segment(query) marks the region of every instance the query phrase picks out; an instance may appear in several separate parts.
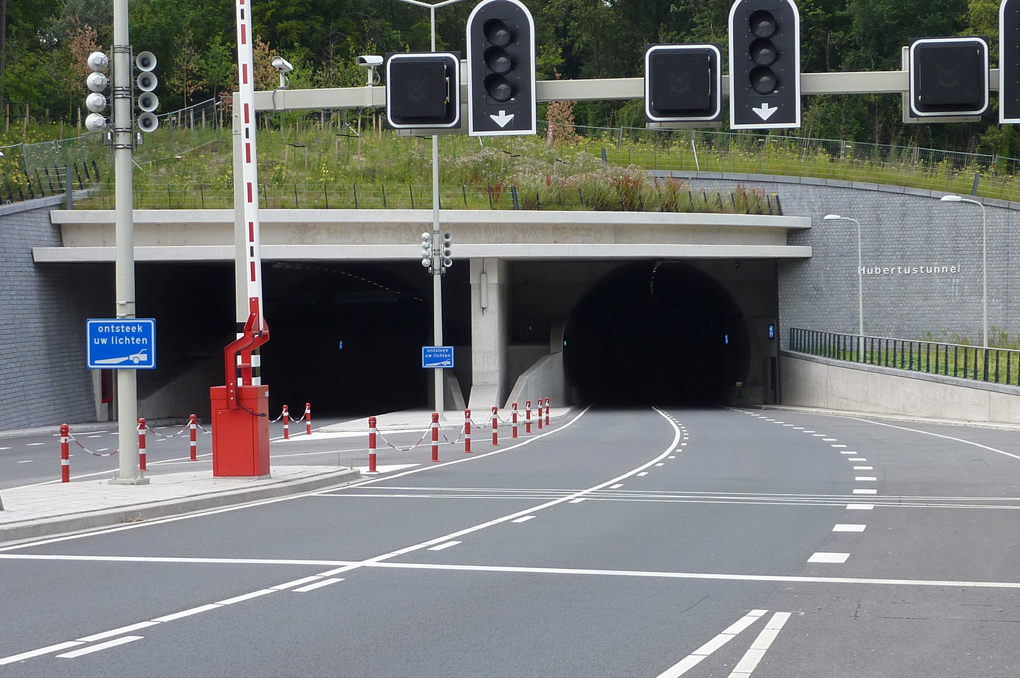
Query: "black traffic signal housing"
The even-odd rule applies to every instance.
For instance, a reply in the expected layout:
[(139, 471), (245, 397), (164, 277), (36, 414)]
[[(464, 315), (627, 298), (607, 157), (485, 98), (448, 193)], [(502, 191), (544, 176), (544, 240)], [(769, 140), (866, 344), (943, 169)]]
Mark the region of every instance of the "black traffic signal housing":
[(467, 25), (468, 130), (471, 136), (536, 134), (536, 123), (535, 30), (531, 12), (518, 0), (484, 0), (471, 11)]
[(1003, 0), (1000, 6), (999, 25), (999, 69), (1000, 73), (999, 100), (1000, 123), (1020, 123), (1020, 0)]
[(648, 123), (708, 123), (720, 121), (722, 116), (721, 95), (721, 48), (716, 44), (684, 44), (680, 45), (650, 45), (645, 47), (644, 71), (645, 117)]
[(460, 55), (454, 52), (421, 52), (417, 53), (390, 53), (385, 56), (386, 118), (388, 126), (397, 129), (451, 129), (460, 127), (461, 117), (460, 92)]
[(950, 37), (946, 38), (925, 38), (912, 40), (909, 46), (909, 95), (910, 115), (918, 118), (952, 116), (978, 116), (986, 113), (989, 106), (989, 52), (987, 39), (979, 37)]
[(800, 20), (798, 8), (793, 0), (737, 0), (730, 9), (729, 24), (730, 127), (736, 129), (797, 128), (801, 123), (800, 39)]

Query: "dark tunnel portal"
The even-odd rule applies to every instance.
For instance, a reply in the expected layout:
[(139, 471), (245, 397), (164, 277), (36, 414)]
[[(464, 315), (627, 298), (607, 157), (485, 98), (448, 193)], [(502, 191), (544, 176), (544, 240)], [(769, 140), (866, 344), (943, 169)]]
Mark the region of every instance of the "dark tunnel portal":
[(602, 279), (584, 296), (571, 313), (564, 331), (564, 363), (568, 385), (573, 389), (573, 396), (583, 403), (622, 405), (694, 405), (727, 402), (736, 381), (745, 379), (749, 358), (748, 335), (742, 312), (722, 286), (709, 275), (684, 262), (643, 262), (625, 266)]

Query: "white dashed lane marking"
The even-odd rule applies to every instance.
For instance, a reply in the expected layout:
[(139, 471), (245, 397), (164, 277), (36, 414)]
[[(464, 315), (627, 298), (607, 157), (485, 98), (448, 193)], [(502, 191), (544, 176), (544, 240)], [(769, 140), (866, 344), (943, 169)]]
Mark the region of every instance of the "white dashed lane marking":
[(859, 533), (865, 531), (866, 525), (862, 524), (838, 524), (833, 527), (833, 532), (855, 532)]
[(853, 490), (853, 494), (862, 495), (872, 495), (877, 494), (877, 489), (864, 489), (858, 488)]
[(344, 580), (341, 578), (329, 578), (298, 588), (294, 589), (294, 593), (303, 593), (315, 590)]
[(849, 553), (815, 552), (808, 560), (809, 563), (841, 564), (846, 562), (850, 555)]
[(57, 655), (58, 658), (74, 658), (133, 642), (144, 638), (141, 636), (126, 636), (95, 645), (71, 651), (63, 654)]
[(870, 504), (848, 504), (846, 508), (848, 510), (869, 510), (869, 511), (874, 509), (874, 505)]

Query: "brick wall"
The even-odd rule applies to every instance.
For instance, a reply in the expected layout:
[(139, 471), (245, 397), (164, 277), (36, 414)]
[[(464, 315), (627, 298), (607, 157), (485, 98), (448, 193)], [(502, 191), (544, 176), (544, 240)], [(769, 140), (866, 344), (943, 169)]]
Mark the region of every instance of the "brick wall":
[(107, 265), (37, 265), (32, 260), (32, 246), (60, 246), (59, 228), (50, 225), (49, 210), (62, 205), (61, 197), (0, 206), (0, 413), (0, 431), (96, 420), (92, 379), (85, 365), (85, 318), (111, 315), (113, 306), (113, 269)]
[[(823, 221), (824, 215), (833, 213), (859, 220), (862, 230), (864, 331), (866, 335), (917, 339), (930, 334), (935, 340), (951, 340), (956, 336), (980, 344), (982, 331), (982, 215), (980, 206), (967, 203), (941, 203), (942, 192), (838, 181), (750, 175), (685, 173), (693, 188), (728, 188), (739, 184), (779, 194), (784, 215), (813, 217), (811, 230), (791, 232), (788, 244), (812, 246), (812, 259), (779, 262), (779, 314), (784, 349), (788, 344), (790, 327), (855, 334), (858, 326), (857, 225), (848, 221)], [(984, 198), (987, 212), (987, 261), (989, 336), (994, 339), (998, 331), (1007, 331), (1014, 339), (1020, 332), (1020, 273), (1013, 250), (1019, 250), (1020, 204)], [(935, 267), (960, 267), (956, 272), (927, 273)]]

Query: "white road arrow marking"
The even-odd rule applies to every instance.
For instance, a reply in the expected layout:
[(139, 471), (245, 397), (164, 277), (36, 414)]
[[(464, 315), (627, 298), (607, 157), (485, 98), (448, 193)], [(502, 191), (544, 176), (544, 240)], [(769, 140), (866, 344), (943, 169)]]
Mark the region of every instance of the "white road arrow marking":
[(755, 108), (751, 109), (764, 121), (766, 121), (779, 109), (771, 107), (767, 102), (762, 104), (761, 108)]
[(498, 116), (490, 114), (489, 117), (497, 124), (502, 128), (505, 128), (508, 123), (514, 119), (515, 114), (506, 115), (505, 110), (501, 110)]

